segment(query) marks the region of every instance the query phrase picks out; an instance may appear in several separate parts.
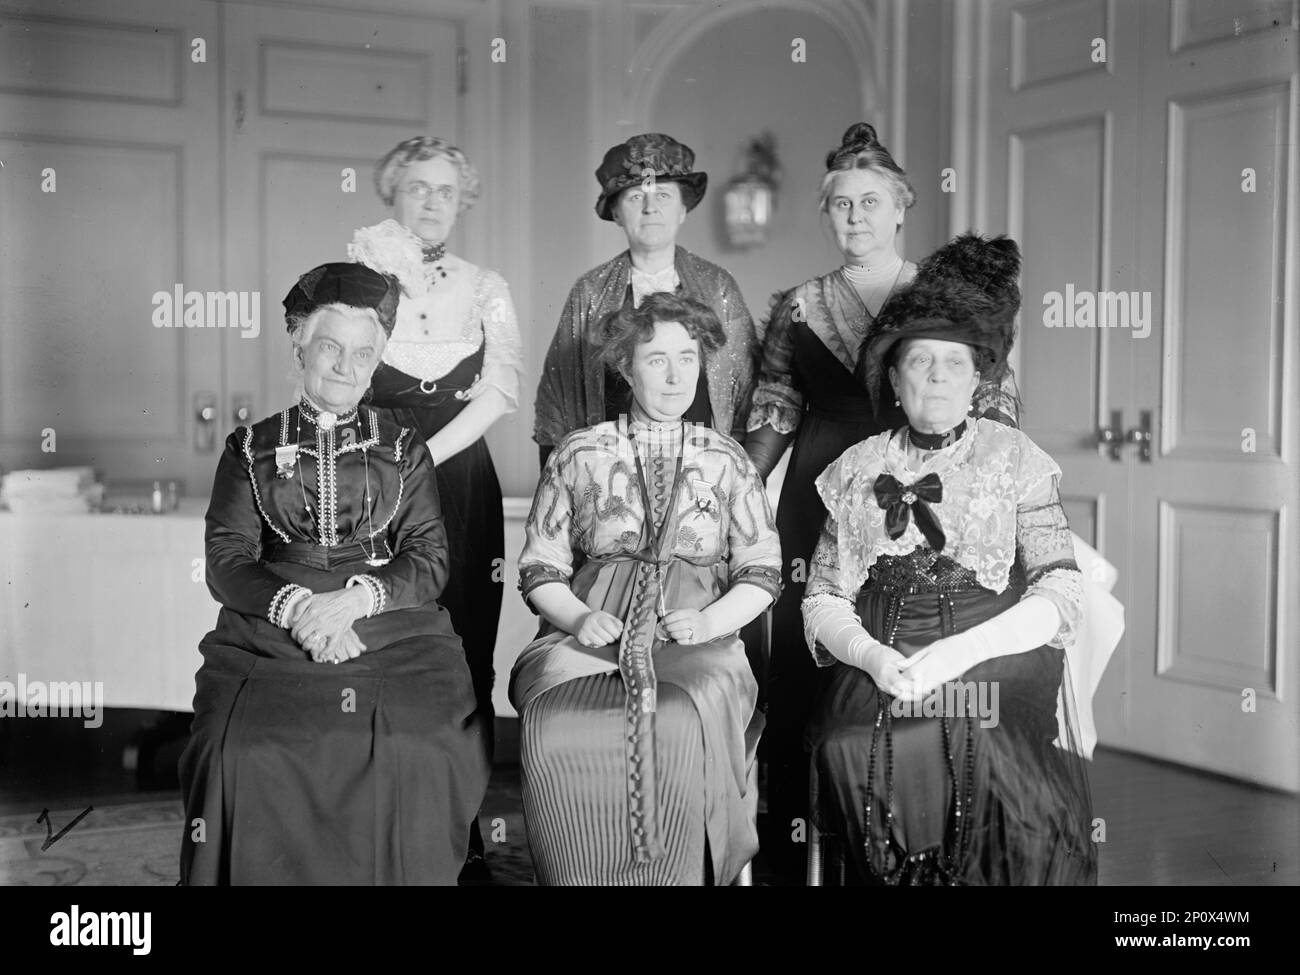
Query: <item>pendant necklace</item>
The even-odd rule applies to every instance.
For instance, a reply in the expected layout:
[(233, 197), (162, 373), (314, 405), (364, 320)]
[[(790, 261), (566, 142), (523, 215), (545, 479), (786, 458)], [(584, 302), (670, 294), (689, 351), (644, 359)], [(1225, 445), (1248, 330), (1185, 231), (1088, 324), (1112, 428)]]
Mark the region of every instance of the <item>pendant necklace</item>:
[[(374, 534), (372, 512), (373, 508), (368, 469), (368, 447), (361, 446), (365, 476), (365, 502), (368, 532), (365, 542), (358, 540), (358, 545), (366, 556), (365, 563), (375, 568), (387, 564), (392, 557), (385, 538), (385, 548), (390, 558), (379, 558), (373, 538)], [(317, 448), (321, 456), (317, 458), (318, 467), (324, 460), (324, 452), (328, 449), (322, 433), (327, 433), (335, 427), (338, 421), (338, 415), (329, 411), (318, 411), (313, 420), (318, 427)], [(299, 484), (305, 510), (320, 542), (324, 544), (323, 533), (307, 496), (301, 466), (301, 450), (295, 450)], [(304, 404), (300, 404), (296, 424), (295, 446), (301, 442), (301, 421)]]
[[(422, 252), (425, 265), (432, 265), (432, 272), (428, 275), (430, 291), (442, 280), (446, 279), (448, 275), (447, 271), (442, 263), (446, 255), (446, 248), (445, 241), (437, 244), (426, 244), (422, 246)], [(421, 330), (424, 336), (428, 337), (432, 334), (431, 330), (427, 325), (427, 312), (420, 312)], [(439, 277), (434, 277), (434, 271)]]
[[(444, 241), (437, 244), (425, 244), (421, 246), (424, 264), (433, 264), (435, 272), (440, 276), (439, 280), (447, 278), (447, 272), (442, 263), (446, 255), (446, 246)], [(436, 284), (438, 280), (431, 280), (430, 284)]]
[[(860, 334), (865, 334), (870, 322), (874, 320), (880, 308), (873, 312), (869, 308), (876, 297), (883, 294), (885, 301), (892, 294), (906, 264), (900, 256), (895, 255), (898, 263), (897, 269), (887, 288), (882, 290), (879, 286), (864, 293), (863, 286), (867, 280), (865, 276), (876, 270), (863, 265), (844, 264), (843, 274), (859, 298), (867, 314), (867, 320), (862, 323), (861, 330), (855, 326), (854, 330)], [(892, 266), (892, 262), (884, 267)]]

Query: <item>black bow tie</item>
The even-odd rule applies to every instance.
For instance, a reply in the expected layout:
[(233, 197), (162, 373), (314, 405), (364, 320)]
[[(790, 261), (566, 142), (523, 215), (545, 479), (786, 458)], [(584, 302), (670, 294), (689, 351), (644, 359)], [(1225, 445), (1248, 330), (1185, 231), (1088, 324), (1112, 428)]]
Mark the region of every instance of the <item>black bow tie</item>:
[(915, 512), (917, 527), (935, 552), (942, 552), (946, 539), (935, 515), (927, 502), (940, 503), (943, 496), (942, 486), (938, 473), (929, 473), (910, 486), (904, 487), (893, 475), (883, 474), (877, 478), (874, 485), (874, 492), (878, 504), (886, 513), (886, 529), (891, 539), (896, 539), (904, 533), (910, 521), (910, 514)]

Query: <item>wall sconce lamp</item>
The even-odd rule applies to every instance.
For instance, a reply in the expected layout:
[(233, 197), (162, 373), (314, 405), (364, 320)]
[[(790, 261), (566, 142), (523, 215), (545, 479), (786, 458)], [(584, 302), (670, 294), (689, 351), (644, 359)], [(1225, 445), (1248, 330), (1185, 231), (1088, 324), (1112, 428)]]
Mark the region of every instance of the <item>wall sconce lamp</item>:
[(746, 151), (746, 167), (744, 173), (730, 180), (724, 195), (725, 207), (725, 221), (729, 243), (734, 248), (746, 248), (760, 245), (765, 242), (776, 204), (781, 175), (780, 165), (776, 155), (774, 135), (765, 131), (761, 136), (750, 141)]

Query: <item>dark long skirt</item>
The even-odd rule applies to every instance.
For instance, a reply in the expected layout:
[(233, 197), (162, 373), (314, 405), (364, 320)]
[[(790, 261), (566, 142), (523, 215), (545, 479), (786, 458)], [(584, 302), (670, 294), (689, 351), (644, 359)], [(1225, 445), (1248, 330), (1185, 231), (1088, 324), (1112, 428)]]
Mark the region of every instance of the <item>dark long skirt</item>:
[[(445, 614), (435, 603), (418, 609), (392, 611), (354, 625), (368, 652), (341, 665), (310, 661), (286, 632), (261, 619), (222, 609), (217, 626), (199, 646), (205, 660), (198, 673), (191, 739), (179, 763), (186, 822), (180, 864), (182, 884), (239, 884), (455, 884), (466, 854), (470, 826), (485, 792), (490, 769), (464, 654)], [(285, 575), (320, 592), (340, 587), (354, 567), (329, 573), (295, 567)]]
[[(494, 710), (492, 700), (493, 660), (503, 596), (504, 524), (501, 488), (487, 443), (482, 438), (436, 466), (437, 485), (448, 542), (449, 576), (438, 602), (448, 611), (456, 634), (461, 638), (471, 674), (478, 707), (485, 720), (490, 743)], [(396, 423), (415, 429), (426, 441), (445, 426), (468, 404), (454, 396), (470, 387), (482, 368), (482, 346), (434, 384), (421, 384), (419, 380), (383, 362), (373, 376), (371, 405), (385, 409)]]
[(770, 825), (763, 838), (764, 852), (782, 874), (801, 877), (806, 847), (790, 838), (801, 833), (796, 822), (807, 820), (808, 759), (803, 740), (821, 682), (804, 637), (801, 607), (814, 549), (827, 514), (815, 485), (816, 478), (849, 447), (882, 430), (871, 411), (866, 393), (805, 323), (794, 328), (795, 362), (809, 405), (797, 431), (778, 506), (776, 519), (783, 555), (783, 592), (772, 610), (772, 642), (767, 694), (767, 725), (760, 748), (767, 764), (767, 802)]
[[(1064, 651), (1047, 646), (983, 662), (960, 677), (969, 693), (948, 698), (942, 714), (927, 715), (894, 705), (860, 669), (837, 663), (809, 730), (818, 826), (842, 839), (851, 882), (919, 884), (943, 883), (1041, 885), (1096, 883), (1096, 853), (1090, 837), (1091, 810), (1084, 759), (1058, 744), (1072, 718), (1067, 687), (1064, 722), (1058, 718), (1058, 696), (1064, 676)], [(932, 592), (899, 599), (897, 594), (865, 590), (857, 608), (869, 633), (889, 634), (892, 612), (899, 617), (894, 646), (907, 657), (942, 636), (963, 631), (1016, 604), (1024, 583), (999, 595), (978, 587), (944, 593), (950, 607), (939, 610), (939, 596)]]

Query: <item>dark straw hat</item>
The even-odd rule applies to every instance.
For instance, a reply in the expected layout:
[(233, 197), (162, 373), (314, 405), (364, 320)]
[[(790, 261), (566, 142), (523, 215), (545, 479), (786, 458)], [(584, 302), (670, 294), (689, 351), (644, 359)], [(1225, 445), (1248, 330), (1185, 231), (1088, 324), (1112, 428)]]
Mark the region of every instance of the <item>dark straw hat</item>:
[(693, 171), (695, 155), (689, 147), (660, 132), (637, 135), (609, 149), (595, 175), (602, 189), (594, 207), (602, 220), (612, 220), (612, 205), (623, 190), (644, 183), (652, 173), (655, 181), (674, 181), (680, 184), (683, 201), (688, 211), (694, 208), (703, 197), (707, 184), (707, 173)]
[(1020, 270), (1020, 251), (1015, 241), (1004, 236), (985, 238), (967, 231), (921, 262), (914, 280), (893, 294), (881, 309), (860, 358), (858, 371), (874, 403), (881, 404), (881, 394), (892, 352), (900, 341), (913, 338), (930, 338), (964, 343), (974, 347), (983, 382), (999, 383), (1007, 372), (1007, 357), (1015, 339), (1015, 318), (1021, 301), (1017, 280)]
[(337, 303), (359, 308), (374, 309), (386, 334), (391, 336), (401, 289), (395, 279), (359, 263), (336, 262), (320, 265), (302, 275), (283, 300), (288, 329), (292, 332), (300, 322), (321, 306)]

